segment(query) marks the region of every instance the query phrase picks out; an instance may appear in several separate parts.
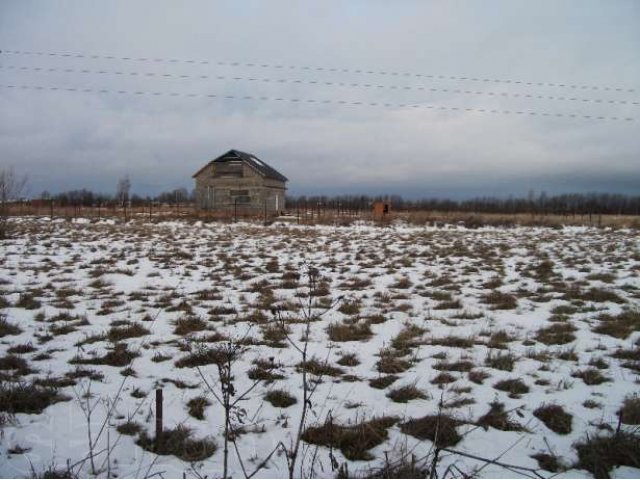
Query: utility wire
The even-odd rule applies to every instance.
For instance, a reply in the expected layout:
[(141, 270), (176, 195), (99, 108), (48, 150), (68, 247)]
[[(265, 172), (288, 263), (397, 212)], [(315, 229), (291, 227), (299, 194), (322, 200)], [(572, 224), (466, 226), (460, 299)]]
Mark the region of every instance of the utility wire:
[(12, 65), (0, 65), (0, 69), (20, 71), (32, 71), (46, 73), (70, 73), (112, 75), (145, 78), (155, 78), (211, 80), (239, 81), (258, 82), (274, 84), (296, 84), (354, 88), (385, 89), (399, 91), (419, 91), (438, 92), (471, 95), (481, 95), (494, 97), (517, 98), (538, 100), (569, 101), (587, 103), (629, 105), (640, 106), (639, 101), (585, 98), (562, 96), (536, 95), (532, 94), (454, 89), (419, 86), (381, 85), (380, 84), (337, 82), (313, 80), (278, 78), (259, 78), (238, 76), (171, 74), (172, 73), (131, 71), (79, 69), (62, 67), (58, 68), (54, 67), (22, 66)]
[(571, 113), (557, 113), (526, 110), (510, 110), (456, 107), (436, 105), (354, 101), (329, 99), (294, 98), (242, 95), (231, 95), (209, 94), (177, 92), (143, 91), (71, 87), (63, 87), (36, 85), (19, 85), (5, 84), (0, 87), (15, 90), (27, 90), (88, 93), (113, 94), (156, 97), (160, 96), (171, 97), (200, 98), (282, 102), (324, 105), (353, 106), (423, 109), (463, 112), (471, 112), (525, 116), (553, 117), (562, 118), (592, 120), (633, 121), (631, 117), (606, 116), (598, 115), (587, 115)]
[(237, 67), (284, 69), (293, 70), (382, 75), (408, 77), (425, 78), (435, 80), (447, 80), (510, 84), (517, 85), (564, 88), (586, 90), (597, 90), (633, 93), (636, 89), (585, 84), (542, 82), (534, 82), (521, 80), (492, 78), (471, 76), (459, 76), (379, 70), (371, 70), (348, 68), (340, 68), (317, 66), (290, 65), (270, 63), (256, 63), (233, 61), (229, 62), (218, 61), (164, 58), (160, 57), (140, 57), (57, 52), (45, 51), (1, 50), (0, 53), (14, 55), (96, 59), (130, 61), (134, 62), (179, 63), (203, 65), (211, 65)]

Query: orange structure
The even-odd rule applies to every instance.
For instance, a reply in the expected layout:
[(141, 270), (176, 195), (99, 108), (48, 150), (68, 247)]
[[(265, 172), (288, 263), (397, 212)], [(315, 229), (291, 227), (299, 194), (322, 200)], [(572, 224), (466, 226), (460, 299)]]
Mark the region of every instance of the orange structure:
[(378, 201), (373, 203), (373, 216), (374, 220), (381, 220), (387, 216), (391, 213), (391, 206), (389, 202)]

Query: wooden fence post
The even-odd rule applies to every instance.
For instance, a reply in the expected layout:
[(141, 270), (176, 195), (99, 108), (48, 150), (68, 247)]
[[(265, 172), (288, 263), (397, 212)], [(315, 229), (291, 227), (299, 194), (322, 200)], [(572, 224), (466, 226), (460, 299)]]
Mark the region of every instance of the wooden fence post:
[(161, 438), (163, 431), (163, 389), (156, 389), (156, 412), (155, 418), (156, 422), (155, 429), (156, 429), (155, 444), (156, 452), (160, 444)]

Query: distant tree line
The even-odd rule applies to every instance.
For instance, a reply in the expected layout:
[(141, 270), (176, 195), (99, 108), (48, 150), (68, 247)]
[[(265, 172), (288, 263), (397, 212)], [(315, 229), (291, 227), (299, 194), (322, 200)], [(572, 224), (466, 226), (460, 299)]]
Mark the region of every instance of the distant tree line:
[(134, 193), (130, 193), (130, 186), (125, 182), (119, 184), (115, 194), (97, 193), (87, 189), (70, 190), (54, 194), (45, 191), (39, 196), (43, 200), (51, 200), (58, 206), (81, 206), (86, 207), (102, 205), (111, 205), (116, 204), (120, 206), (131, 206), (133, 207), (147, 205), (151, 202), (158, 204), (181, 204), (193, 202), (193, 195), (188, 192), (186, 188), (179, 188), (153, 195), (142, 196)]
[(399, 195), (383, 196), (351, 195), (329, 196), (287, 196), (287, 206), (288, 210), (306, 208), (323, 209), (335, 209), (349, 211), (361, 211), (370, 208), (375, 201), (384, 201), (390, 203), (394, 211), (417, 211), (424, 210), (448, 212), (493, 213), (544, 215), (552, 214), (563, 215), (617, 214), (622, 215), (640, 215), (640, 196), (629, 196), (620, 194), (598, 193), (581, 193), (549, 195), (544, 192), (536, 194), (532, 191), (525, 197), (480, 197), (463, 200), (456, 200), (437, 198), (406, 199)]
[[(340, 210), (354, 212), (362, 212), (370, 210), (373, 203), (377, 201), (384, 201), (390, 203), (394, 211), (425, 211), (522, 214), (541, 215), (596, 215), (601, 214), (640, 215), (640, 196), (603, 193), (581, 193), (549, 195), (544, 192), (538, 193), (531, 192), (525, 197), (480, 197), (463, 200), (436, 198), (406, 199), (399, 195), (382, 196), (354, 195), (319, 196), (287, 196), (287, 209)], [(42, 200), (53, 200), (57, 206), (78, 206), (117, 205), (139, 206), (146, 205), (151, 202), (171, 205), (195, 202), (195, 191), (190, 192), (185, 188), (177, 188), (154, 195), (143, 196), (130, 192), (130, 184), (127, 179), (119, 181), (115, 194), (97, 193), (87, 189), (71, 190), (54, 194), (45, 191), (41, 195)]]

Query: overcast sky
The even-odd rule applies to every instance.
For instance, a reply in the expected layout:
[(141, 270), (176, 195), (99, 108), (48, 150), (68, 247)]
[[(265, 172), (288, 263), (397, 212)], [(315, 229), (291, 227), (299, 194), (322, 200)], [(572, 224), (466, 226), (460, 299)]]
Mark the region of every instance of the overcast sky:
[[(527, 191), (568, 192), (603, 191), (639, 194), (640, 178), (640, 1), (593, 1), (424, 1), (204, 1), (200, 2), (124, 1), (95, 2), (2, 0), (0, 6), (0, 165), (28, 175), (31, 194), (84, 187), (112, 194), (120, 177), (129, 175), (136, 193), (152, 193), (183, 186), (192, 189), (191, 175), (205, 163), (231, 148), (252, 152), (288, 177), (291, 194), (392, 193), (413, 197), (468, 197), (478, 195), (527, 195)], [(91, 89), (86, 92), (51, 91), (50, 87)], [(10, 88), (6, 86), (47, 87), (43, 90)]]

